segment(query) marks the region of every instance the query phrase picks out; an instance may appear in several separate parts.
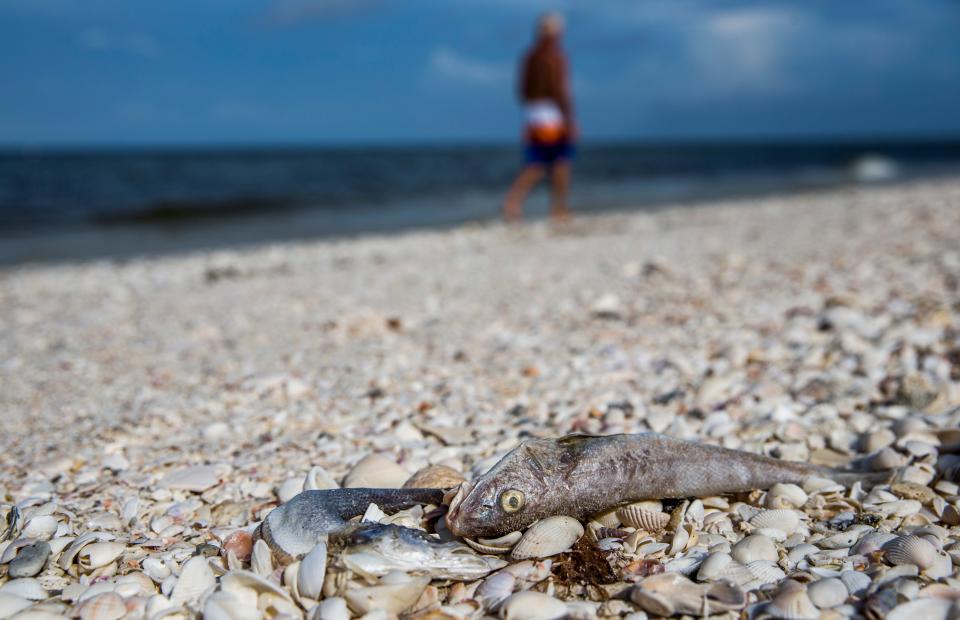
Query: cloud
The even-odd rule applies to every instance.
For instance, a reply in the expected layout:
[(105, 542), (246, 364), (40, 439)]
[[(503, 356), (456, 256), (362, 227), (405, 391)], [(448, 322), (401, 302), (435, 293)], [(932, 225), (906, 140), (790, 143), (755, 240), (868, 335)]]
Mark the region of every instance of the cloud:
[(510, 80), (511, 70), (508, 66), (483, 60), (469, 58), (445, 46), (441, 46), (433, 50), (428, 61), (428, 70), (430, 74), (446, 79), (477, 85), (489, 85), (502, 84)]
[(149, 58), (155, 58), (159, 56), (159, 47), (154, 38), (141, 33), (113, 34), (98, 28), (88, 28), (79, 33), (77, 40), (78, 45), (83, 49), (94, 52), (119, 52)]

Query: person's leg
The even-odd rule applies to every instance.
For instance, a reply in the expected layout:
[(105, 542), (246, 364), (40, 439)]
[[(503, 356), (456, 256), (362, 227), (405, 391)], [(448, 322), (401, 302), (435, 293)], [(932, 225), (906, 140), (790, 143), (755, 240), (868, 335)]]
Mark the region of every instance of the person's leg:
[(508, 191), (504, 201), (503, 210), (504, 218), (508, 221), (518, 221), (522, 215), (522, 205), (527, 195), (536, 184), (544, 176), (544, 167), (540, 164), (528, 164), (520, 172)]
[(552, 168), (552, 190), (550, 210), (550, 215), (553, 220), (565, 220), (570, 217), (570, 213), (567, 202), (567, 198), (569, 190), (571, 173), (571, 165), (569, 159), (559, 159), (554, 164)]

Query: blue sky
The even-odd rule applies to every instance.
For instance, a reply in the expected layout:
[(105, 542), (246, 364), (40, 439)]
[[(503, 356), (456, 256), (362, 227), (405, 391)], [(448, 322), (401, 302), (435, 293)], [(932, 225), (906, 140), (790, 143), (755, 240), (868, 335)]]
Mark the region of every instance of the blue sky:
[(576, 105), (584, 139), (632, 139), (852, 135), (960, 135), (960, 0), (801, 0), (786, 2), (663, 0), (273, 0), (110, 0), (1, 0), (0, 11), (0, 142), (4, 145), (118, 143), (283, 143), (478, 140), (509, 140), (517, 138), (519, 115), (513, 89), (518, 55), (529, 42), (535, 17), (546, 9), (559, 9), (568, 17), (567, 49), (573, 65)]

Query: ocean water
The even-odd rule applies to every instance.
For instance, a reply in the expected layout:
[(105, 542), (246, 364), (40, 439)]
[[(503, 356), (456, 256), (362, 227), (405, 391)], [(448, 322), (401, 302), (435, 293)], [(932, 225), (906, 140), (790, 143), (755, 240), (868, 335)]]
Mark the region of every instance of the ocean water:
[[(0, 152), (0, 262), (118, 256), (283, 239), (338, 236), (421, 227), (438, 227), (497, 218), (503, 194), (522, 162), (516, 145), (460, 145), (456, 146), (273, 148), (226, 149), (30, 150)], [(960, 171), (960, 142), (900, 142), (881, 143), (625, 144), (580, 146), (576, 157), (571, 205), (575, 212), (656, 207), (726, 196), (801, 190), (854, 183), (877, 182)], [(544, 186), (531, 198), (528, 211), (534, 217), (546, 213), (547, 193)]]

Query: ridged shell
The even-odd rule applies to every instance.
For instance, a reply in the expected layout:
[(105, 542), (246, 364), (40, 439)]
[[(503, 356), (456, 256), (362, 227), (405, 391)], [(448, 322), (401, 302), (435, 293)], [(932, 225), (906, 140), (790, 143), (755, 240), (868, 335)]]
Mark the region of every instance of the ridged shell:
[(800, 515), (797, 511), (788, 509), (771, 509), (759, 513), (750, 520), (750, 524), (759, 529), (770, 528), (779, 530), (788, 536), (796, 532), (801, 523)]
[(373, 586), (348, 589), (344, 594), (349, 605), (356, 613), (364, 614), (378, 608), (393, 614), (401, 614), (415, 604), (430, 582), (429, 577), (411, 579), (403, 583), (377, 585)]
[(78, 562), (83, 569), (89, 570), (105, 566), (115, 560), (122, 554), (125, 549), (125, 544), (114, 542), (98, 542), (84, 547), (78, 554)]
[(746, 569), (753, 575), (754, 579), (762, 585), (778, 582), (786, 576), (783, 570), (781, 569), (773, 562), (762, 560), (756, 560), (745, 564)]
[(820, 616), (820, 610), (815, 606), (807, 593), (806, 588), (797, 582), (788, 581), (770, 601), (764, 610), (773, 617), (785, 620), (817, 620)]
[(937, 560), (937, 550), (931, 543), (924, 539), (913, 535), (904, 535), (896, 538), (883, 545), (884, 557), (892, 565), (913, 565), (922, 570), (930, 568)]
[(127, 610), (126, 605), (122, 597), (113, 592), (104, 592), (84, 601), (79, 608), (79, 616), (81, 620), (117, 620), (127, 614)]
[(9, 580), (0, 587), (0, 593), (16, 596), (24, 599), (36, 601), (42, 600), (48, 598), (48, 594), (39, 581), (33, 578), (20, 578)]
[(465, 480), (464, 476), (459, 472), (450, 467), (442, 465), (429, 465), (422, 468), (409, 477), (403, 485), (404, 488), (427, 488), (450, 489), (459, 485)]
[(843, 581), (837, 578), (824, 578), (812, 583), (807, 586), (807, 592), (811, 600), (818, 608), (823, 609), (832, 608), (840, 605), (844, 603), (849, 595), (847, 588)]
[(512, 549), (511, 557), (516, 560), (531, 558), (546, 558), (566, 551), (583, 535), (584, 529), (578, 520), (565, 516), (557, 516), (541, 520), (533, 524), (524, 534), (520, 540)]
[(896, 534), (891, 534), (887, 532), (874, 531), (867, 534), (862, 537), (852, 549), (852, 553), (859, 555), (867, 555), (882, 550), (885, 544), (897, 538)]
[(744, 538), (733, 546), (731, 550), (731, 556), (736, 560), (745, 565), (757, 560), (763, 560), (774, 562), (778, 561), (778, 554), (777, 549), (774, 543), (770, 538), (758, 534), (754, 534)]
[(320, 542), (305, 556), (301, 562), (297, 577), (298, 592), (300, 596), (315, 600), (322, 598), (322, 592), (327, 566), (327, 546), (326, 542)]
[(197, 601), (204, 593), (216, 586), (216, 580), (212, 570), (206, 558), (202, 556), (196, 556), (189, 559), (183, 566), (179, 577), (170, 596), (171, 603), (178, 606)]
[(842, 572), (839, 578), (845, 585), (849, 594), (858, 597), (864, 594), (868, 588), (872, 585), (872, 578), (864, 573), (850, 570)]
[(621, 508), (617, 512), (617, 516), (625, 525), (650, 532), (658, 532), (664, 530), (670, 521), (670, 514), (660, 511), (650, 510), (651, 506), (646, 502), (627, 505)]
[(342, 486), (346, 488), (400, 488), (410, 476), (409, 472), (392, 460), (380, 454), (371, 454), (358, 461), (344, 478)]
[(565, 617), (567, 613), (567, 606), (564, 602), (542, 593), (527, 590), (516, 593), (507, 598), (500, 607), (499, 617), (505, 620), (551, 620)]
[(497, 538), (487, 539), (481, 538), (475, 541), (468, 538), (464, 539), (467, 544), (476, 550), (482, 553), (499, 554), (508, 552), (522, 537), (524, 533), (516, 531)]

